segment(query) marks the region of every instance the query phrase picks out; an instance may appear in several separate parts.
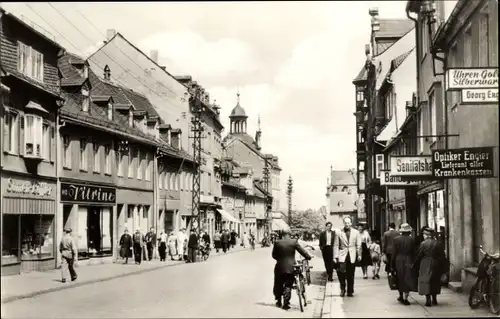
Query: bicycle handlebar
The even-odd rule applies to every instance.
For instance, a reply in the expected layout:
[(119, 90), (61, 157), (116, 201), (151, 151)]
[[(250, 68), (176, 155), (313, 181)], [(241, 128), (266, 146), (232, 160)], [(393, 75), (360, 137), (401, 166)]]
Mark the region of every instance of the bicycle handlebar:
[(485, 255), (486, 256), (490, 257), (494, 259), (499, 259), (500, 257), (500, 253), (492, 254), (490, 254), (484, 251), (482, 245), (479, 246), (479, 247), (481, 254)]

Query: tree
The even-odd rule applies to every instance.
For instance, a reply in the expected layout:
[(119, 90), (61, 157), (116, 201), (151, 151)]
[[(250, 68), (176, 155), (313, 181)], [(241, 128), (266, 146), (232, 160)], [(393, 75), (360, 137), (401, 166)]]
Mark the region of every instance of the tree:
[(296, 229), (304, 232), (308, 232), (313, 234), (318, 235), (324, 227), (326, 220), (325, 216), (316, 211), (311, 209), (308, 209), (304, 211), (292, 211), (292, 219), (290, 227), (292, 229)]

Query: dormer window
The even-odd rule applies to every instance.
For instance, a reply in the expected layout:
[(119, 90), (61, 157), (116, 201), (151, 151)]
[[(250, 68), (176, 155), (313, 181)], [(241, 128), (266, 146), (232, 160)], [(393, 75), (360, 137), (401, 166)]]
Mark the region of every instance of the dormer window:
[(113, 107), (112, 103), (108, 103), (107, 114), (108, 121), (109, 120), (113, 120)]
[(110, 69), (108, 65), (107, 64), (104, 68), (104, 80), (109, 81), (110, 81), (111, 76), (111, 72)]
[(89, 78), (88, 77), (88, 67), (89, 66), (85, 65), (83, 67), (83, 74), (82, 74), (85, 79)]
[(129, 120), (128, 118), (129, 122), (129, 126), (132, 127), (133, 127), (133, 113), (131, 109), (129, 112)]
[(89, 91), (87, 89), (83, 88), (81, 89), (82, 101), (82, 111), (87, 112), (89, 111), (90, 103)]
[(27, 76), (38, 81), (43, 82), (44, 64), (44, 59), (43, 54), (39, 52), (31, 47), (23, 43), (18, 41), (18, 50), (17, 59), (18, 71)]

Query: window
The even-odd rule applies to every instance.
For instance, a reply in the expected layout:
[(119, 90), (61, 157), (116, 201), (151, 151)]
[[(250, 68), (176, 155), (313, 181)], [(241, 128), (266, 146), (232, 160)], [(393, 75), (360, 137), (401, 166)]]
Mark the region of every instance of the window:
[(113, 120), (113, 107), (111, 103), (108, 104), (107, 114), (108, 120)]
[(87, 151), (87, 141), (85, 138), (81, 138), (83, 139), (80, 139), (80, 162), (79, 166), (80, 170), (86, 171), (88, 170)]
[(159, 189), (163, 189), (164, 181), (164, 172), (161, 172), (158, 177), (158, 179)]
[(44, 160), (50, 161), (51, 156), (50, 151), (51, 153), (51, 138), (50, 125), (46, 122), (44, 122), (42, 126), (42, 135), (43, 133), (42, 139), (43, 137), (42, 146), (42, 156)]
[(93, 146), (93, 155), (94, 160), (93, 165), (93, 171), (96, 172), (100, 172), (100, 147), (98, 143), (94, 141)]
[(345, 186), (342, 188), (342, 192), (348, 192), (348, 188), (349, 187)]
[(364, 92), (362, 87), (358, 87), (357, 90), (356, 96), (356, 100), (357, 102), (361, 102), (364, 101)]
[(181, 171), (180, 174), (179, 182), (180, 190), (185, 190), (184, 178), (185, 172), (183, 171)]
[(173, 173), (172, 180), (172, 189), (174, 190), (178, 190), (178, 175), (177, 173)]
[(87, 112), (89, 111), (90, 103), (89, 91), (83, 88), (81, 89), (82, 99), (82, 111)]
[(165, 179), (164, 183), (165, 187), (166, 190), (170, 190), (171, 189), (170, 180), (170, 174), (172, 173), (168, 172), (165, 172)]
[(110, 155), (111, 146), (108, 144), (106, 144), (105, 147), (105, 174), (110, 175), (111, 175), (111, 153)]
[(137, 151), (137, 179), (142, 179), (143, 177), (143, 170), (142, 168), (143, 164), (143, 160), (142, 155), (138, 149)]
[(117, 176), (122, 177), (124, 176), (124, 156), (123, 151), (117, 151), (118, 155), (118, 167)]
[(25, 75), (38, 81), (43, 82), (44, 62), (43, 55), (31, 47), (26, 45), (21, 42), (18, 42), (18, 71)]
[(133, 160), (133, 156), (132, 158), (133, 153), (132, 148), (129, 148), (128, 153), (128, 178), (132, 178), (133, 176), (133, 165), (132, 167)]
[[(419, 114), (418, 117), (418, 126), (419, 124), (418, 131), (418, 135), (421, 136), (424, 134), (423, 123), (423, 110), (421, 109)], [(424, 151), (424, 139), (422, 138), (418, 138), (419, 152), (422, 154)]]
[(150, 155), (149, 153), (146, 153), (145, 162), (146, 167), (145, 170), (145, 179), (146, 181), (150, 181), (151, 179), (151, 164), (152, 166)]
[(12, 153), (17, 153), (18, 149), (18, 114), (13, 112), (6, 111), (4, 117), (4, 151)]
[(65, 168), (71, 168), (71, 158), (70, 143), (70, 139), (68, 135), (63, 135), (62, 139), (63, 145), (63, 151), (62, 153), (63, 158), (62, 160), (64, 169)]
[(38, 215), (23, 215), (20, 217), (21, 221), (21, 260), (36, 260), (42, 257), (52, 257), (54, 249), (53, 226), (54, 216)]
[(129, 119), (128, 117), (129, 122), (129, 126), (132, 127), (133, 127), (133, 114), (131, 109), (129, 112)]
[(25, 130), (24, 135), (24, 157), (42, 157), (42, 144), (43, 128), (42, 126), (43, 122), (41, 117), (34, 115), (30, 114), (26, 114), (24, 120), (24, 126)]
[(376, 154), (376, 167), (375, 174), (376, 172), (375, 178), (380, 178), (382, 171), (384, 168), (384, 154)]
[(437, 135), (437, 122), (436, 105), (436, 101), (435, 94), (433, 91), (429, 96), (429, 103), (430, 123), (431, 130), (430, 131), (430, 135), (433, 135), (433, 137), (431, 138), (433, 142), (437, 140), (437, 136), (436, 138), (435, 135)]

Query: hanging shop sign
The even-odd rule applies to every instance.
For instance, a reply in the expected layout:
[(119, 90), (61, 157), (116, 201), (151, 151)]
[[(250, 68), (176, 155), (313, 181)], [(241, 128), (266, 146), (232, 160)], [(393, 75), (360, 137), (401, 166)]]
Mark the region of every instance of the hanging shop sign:
[(53, 185), (43, 182), (34, 181), (16, 180), (9, 178), (7, 181), (6, 189), (7, 193), (11, 194), (22, 195), (29, 195), (41, 197), (51, 197), (52, 193)]
[(116, 204), (116, 190), (115, 188), (96, 186), (75, 184), (69, 183), (61, 183), (61, 201), (70, 202), (78, 202), (96, 204)]
[(420, 176), (432, 176), (432, 156), (422, 156), (391, 156), (390, 161), (390, 170), (391, 176), (401, 176), (405, 177)]
[(494, 177), (493, 166), (494, 168), (494, 158), (493, 147), (479, 147), (477, 148), (466, 148), (442, 150), (435, 150), (432, 154), (433, 176), (437, 178), (449, 179), (454, 178), (483, 178)]
[(470, 104), (493, 103), (498, 103), (498, 88), (491, 88), (487, 89), (466, 89), (462, 90), (462, 103)]
[(380, 184), (381, 186), (396, 187), (404, 187), (415, 186), (419, 185), (422, 181), (415, 179), (404, 178), (401, 176), (393, 176), (390, 171), (384, 170), (386, 171), (381, 171), (381, 175)]
[(477, 89), (498, 88), (498, 68), (451, 68), (446, 71), (446, 90)]

